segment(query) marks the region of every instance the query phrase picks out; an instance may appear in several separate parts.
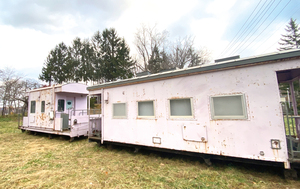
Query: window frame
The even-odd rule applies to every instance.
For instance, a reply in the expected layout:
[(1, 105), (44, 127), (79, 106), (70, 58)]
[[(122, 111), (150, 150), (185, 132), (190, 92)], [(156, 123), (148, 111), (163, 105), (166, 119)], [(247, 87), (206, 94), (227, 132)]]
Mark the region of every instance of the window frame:
[[(168, 99), (169, 113), (169, 118), (172, 119), (193, 119), (194, 117), (194, 110), (193, 101), (193, 97), (182, 97), (184, 98)], [(171, 115), (171, 101), (174, 100), (174, 101), (179, 100), (186, 100), (184, 99), (188, 99), (190, 100), (191, 114), (192, 115), (181, 115), (183, 116), (177, 115)]]
[[(156, 113), (155, 104), (155, 100), (146, 100), (142, 101), (137, 101), (137, 118), (148, 119), (154, 119), (155, 117), (155, 111)], [(139, 103), (143, 103), (144, 102), (152, 102), (153, 106), (153, 115), (149, 116), (140, 116), (139, 113)]]
[[(247, 120), (248, 118), (248, 114), (246, 104), (246, 98), (244, 94), (231, 94), (229, 95), (219, 95), (211, 96), (210, 99), (210, 109), (211, 119), (214, 120)], [(242, 107), (243, 115), (239, 116), (240, 115), (215, 115), (214, 101), (213, 98), (227, 97), (231, 97), (234, 96), (239, 96), (241, 97), (241, 101)]]
[(41, 101), (41, 113), (45, 113), (45, 101)]
[[(116, 103), (112, 103), (112, 118), (115, 119), (127, 119), (127, 113), (128, 115), (127, 107), (127, 103), (123, 102), (120, 102)], [(125, 116), (115, 116), (114, 113), (114, 105), (116, 105), (117, 104), (124, 104), (125, 106)]]
[[(65, 99), (58, 99), (57, 102), (57, 111), (60, 112), (64, 112), (65, 110)], [(63, 101), (63, 110), (59, 110), (59, 103), (60, 105), (59, 101)]]
[[(36, 102), (37, 101), (34, 100), (30, 101), (30, 112), (31, 114), (35, 114), (36, 112)], [(34, 106), (33, 105), (34, 102)], [(32, 108), (34, 107), (34, 109)]]

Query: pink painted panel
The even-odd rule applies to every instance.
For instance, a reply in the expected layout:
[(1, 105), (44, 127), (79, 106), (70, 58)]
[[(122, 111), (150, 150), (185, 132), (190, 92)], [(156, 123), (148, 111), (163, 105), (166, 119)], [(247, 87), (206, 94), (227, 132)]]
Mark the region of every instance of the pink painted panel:
[[(111, 141), (120, 142), (187, 151), (246, 158), (285, 162), (288, 158), (287, 154), (286, 143), (279, 92), (276, 75), (276, 71), (295, 68), (299, 68), (299, 60), (289, 61), (243, 68), (239, 68), (165, 80), (157, 81), (114, 88), (104, 89), (104, 95), (109, 94), (108, 103), (104, 105), (104, 141)], [(240, 94), (245, 95), (246, 105), (248, 118), (244, 120), (211, 120), (210, 100), (211, 96)], [(192, 98), (193, 116), (188, 118), (173, 118), (169, 116), (169, 99), (177, 99), (180, 98)], [(138, 110), (137, 101), (144, 101), (147, 100), (154, 100), (155, 112), (155, 118), (138, 118), (137, 115)], [(112, 103), (126, 103), (127, 117), (124, 119), (113, 119), (112, 114)], [(183, 131), (184, 125), (191, 125), (196, 129), (196, 125), (202, 126), (200, 130), (195, 131), (194, 135), (188, 133), (192, 139), (196, 138), (197, 133), (204, 136), (206, 131), (207, 141), (189, 140), (184, 140), (187, 135)], [(281, 149), (271, 149), (271, 139), (276, 139), (280, 141)], [(94, 94), (101, 93), (101, 90), (91, 92)], [(160, 138), (160, 142), (153, 143), (154, 136), (157, 142)], [(205, 125), (206, 130), (202, 129)]]

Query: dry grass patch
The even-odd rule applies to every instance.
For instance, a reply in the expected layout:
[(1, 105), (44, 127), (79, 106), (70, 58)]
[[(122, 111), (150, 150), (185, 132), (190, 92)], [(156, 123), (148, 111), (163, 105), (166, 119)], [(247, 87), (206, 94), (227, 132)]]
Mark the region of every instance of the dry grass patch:
[(0, 188), (300, 188), (300, 182), (296, 181), (284, 180), (278, 172), (281, 170), (268, 167), (252, 166), (234, 163), (219, 162), (215, 162), (213, 166), (207, 167), (202, 160), (192, 157), (148, 151), (142, 151), (137, 154), (133, 153), (133, 149), (122, 147), (116, 147), (109, 149), (103, 146), (99, 147), (94, 143), (88, 143), (87, 139), (85, 138), (69, 143), (67, 139), (60, 139), (60, 137), (54, 137), (54, 139), (48, 139), (47, 135), (40, 134), (35, 136), (28, 133), (22, 133), (17, 128), (17, 123), (13, 121), (0, 122)]

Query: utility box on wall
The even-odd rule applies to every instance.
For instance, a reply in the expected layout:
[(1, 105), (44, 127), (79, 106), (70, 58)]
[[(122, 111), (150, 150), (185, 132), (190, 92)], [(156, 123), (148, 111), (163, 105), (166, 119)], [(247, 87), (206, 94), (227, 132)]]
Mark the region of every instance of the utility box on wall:
[(69, 114), (62, 113), (61, 115), (62, 121), (62, 130), (66, 130), (69, 129), (69, 123), (68, 125), (69, 121)]

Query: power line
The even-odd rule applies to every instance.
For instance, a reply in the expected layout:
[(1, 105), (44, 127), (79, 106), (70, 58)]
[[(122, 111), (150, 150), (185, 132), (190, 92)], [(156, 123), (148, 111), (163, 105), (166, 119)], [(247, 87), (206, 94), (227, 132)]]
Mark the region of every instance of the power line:
[[(253, 43), (265, 30), (269, 27), (272, 22), (273, 24), (273, 22), (278, 16), (286, 7), (290, 2), (291, 0), (281, 9), (281, 10), (268, 25), (257, 35), (255, 39), (254, 39), (241, 51), (239, 52), (241, 53)], [(275, 7), (270, 13), (267, 17), (259, 27), (262, 25), (271, 14), (278, 6), (281, 1), (281, 0), (279, 2)], [(252, 32), (251, 38), (253, 35), (257, 30), (253, 33)]]
[(234, 37), (233, 39), (226, 47), (221, 53), (219, 56), (219, 58), (222, 54), (223, 56), (223, 54), (227, 49), (233, 42), (233, 40), (234, 42), (237, 36), (238, 36), (240, 32), (248, 21), (257, 8), (261, 2), (263, 0), (260, 0), (258, 4), (257, 4), (255, 8), (247, 19), (244, 23), (243, 26), (242, 26)]
[[(282, 27), (284, 26), (291, 20), (289, 19), (281, 25), (277, 30), (273, 31), (273, 34), (262, 43), (264, 43), (272, 37), (276, 32), (277, 31), (280, 29), (284, 28)], [(296, 7), (295, 9), (297, 10), (293, 11), (294, 12), (291, 16), (292, 18), (295, 14), (296, 13), (300, 10), (300, 7)], [(263, 51), (263, 53), (264, 53), (273, 46), (277, 43), (279, 42), (277, 41)]]
[(251, 19), (250, 23), (247, 24), (246, 28), (244, 28), (242, 32), (229, 48), (230, 49), (236, 45), (237, 41), (239, 41), (241, 37), (245, 34), (245, 32), (249, 27), (253, 25), (253, 21), (254, 23), (257, 19), (258, 13), (259, 15), (261, 11), (267, 1), (265, 1), (258, 11), (256, 13), (252, 19)]
[[(268, 5), (265, 7), (263, 11), (259, 16), (263, 13), (263, 14), (255, 25), (251, 30), (247, 32), (247, 34), (242, 43), (241, 43), (234, 48), (235, 49), (231, 51), (231, 54), (235, 53), (239, 47), (245, 44), (248, 40), (250, 38), (248, 38), (250, 34), (256, 27), (260, 22), (265, 15), (271, 7), (275, 1), (270, 1)], [(255, 33), (257, 31), (256, 29)], [(259, 28), (261, 25), (258, 27)], [(247, 40), (245, 40), (246, 38)]]
[(235, 46), (237, 42), (235, 41), (239, 41), (241, 37), (245, 34), (245, 32), (249, 27), (253, 25), (253, 21), (254, 23), (257, 19), (259, 15), (257, 15), (262, 13), (260, 13), (262, 9), (267, 1), (264, 2), (264, 3), (256, 13), (254, 17), (251, 19), (250, 23), (248, 23), (247, 27), (243, 30), (241, 35), (239, 35), (239, 37), (235, 40), (234, 44), (231, 45), (229, 49), (230, 49), (234, 46)]

